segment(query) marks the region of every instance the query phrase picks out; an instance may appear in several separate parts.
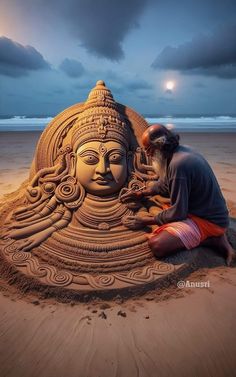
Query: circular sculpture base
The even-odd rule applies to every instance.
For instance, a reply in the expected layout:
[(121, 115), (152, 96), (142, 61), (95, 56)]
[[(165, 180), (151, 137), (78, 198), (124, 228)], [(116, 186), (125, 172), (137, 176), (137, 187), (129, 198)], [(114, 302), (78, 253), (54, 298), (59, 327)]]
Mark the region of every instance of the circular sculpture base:
[(113, 298), (118, 296), (125, 297), (132, 296), (146, 292), (159, 286), (163, 286), (167, 285), (174, 279), (184, 275), (190, 271), (190, 265), (185, 263), (184, 264), (176, 265), (155, 260), (150, 262), (144, 266), (133, 268), (130, 271), (102, 273), (73, 273), (68, 270), (63, 270), (47, 263), (41, 263), (33, 253), (23, 252), (17, 252), (11, 244), (5, 245), (1, 242), (2, 258), (2, 264), (5, 270), (7, 265), (11, 272), (10, 273), (19, 288), (24, 291), (38, 291), (45, 296), (54, 296), (57, 298), (67, 297), (85, 300), (99, 298)]
[[(13, 281), (20, 290), (38, 292), (45, 297), (54, 297), (60, 299), (78, 299), (82, 301), (97, 298), (111, 298), (119, 296), (126, 297), (140, 294), (159, 286), (167, 285), (174, 279), (187, 273), (191, 270), (190, 265), (195, 257), (191, 259), (191, 263), (184, 263), (182, 260), (178, 263), (159, 261), (154, 258), (148, 246), (145, 234), (141, 231), (133, 232), (127, 230), (126, 234), (122, 231), (112, 239), (112, 231), (109, 235), (110, 242), (106, 243), (111, 250), (107, 252), (91, 251), (91, 240), (90, 242), (90, 251), (82, 249), (83, 244), (79, 238), (77, 229), (70, 227), (56, 233), (41, 245), (28, 252), (17, 249), (22, 240), (0, 240), (0, 247), (2, 277), (3, 275), (12, 285)], [(0, 226), (10, 211), (23, 200), (15, 199), (5, 203), (0, 215)], [(68, 242), (70, 232), (74, 235), (72, 245), (61, 242), (65, 236)], [(125, 239), (126, 248), (117, 250)], [(82, 236), (86, 246), (86, 230)], [(99, 230), (101, 242), (104, 234)], [(95, 242), (98, 248), (98, 237)], [(80, 249), (75, 245), (79, 243)], [(60, 242), (56, 240), (59, 236)], [(130, 245), (126, 242), (128, 238)], [(91, 239), (91, 229), (89, 233)]]
[[(38, 294), (44, 298), (52, 297), (60, 301), (68, 302), (72, 300), (87, 301), (97, 299), (111, 299), (119, 297), (126, 298), (143, 294), (154, 289), (164, 288), (183, 279), (198, 267), (215, 266), (224, 264), (224, 259), (210, 250), (199, 248), (189, 251), (182, 251), (161, 261), (155, 259), (148, 248), (146, 240), (138, 252), (136, 248), (134, 253), (131, 247), (115, 257), (110, 253), (103, 253), (91, 252), (85, 256), (77, 251), (77, 264), (75, 256), (73, 261), (67, 257), (66, 262), (63, 253), (63, 245), (55, 252), (55, 248), (51, 248), (51, 258), (49, 258), (51, 241), (29, 252), (17, 251), (17, 241), (9, 240), (0, 240), (0, 263), (1, 277), (17, 288), (20, 292)], [(0, 227), (7, 215), (15, 205), (20, 204), (19, 195), (12, 195), (16, 197), (5, 203), (0, 212)], [(231, 229), (228, 234), (231, 243), (235, 245), (235, 230)], [(58, 263), (57, 259), (60, 254), (64, 263)], [(65, 247), (64, 252), (68, 252)]]

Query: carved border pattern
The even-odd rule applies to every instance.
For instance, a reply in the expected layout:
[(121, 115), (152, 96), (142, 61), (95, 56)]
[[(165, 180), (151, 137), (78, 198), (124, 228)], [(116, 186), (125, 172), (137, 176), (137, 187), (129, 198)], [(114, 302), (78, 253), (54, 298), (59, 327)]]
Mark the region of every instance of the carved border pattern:
[(86, 273), (78, 274), (73, 273), (63, 270), (59, 270), (53, 266), (40, 263), (38, 259), (29, 252), (18, 251), (17, 246), (17, 242), (14, 241), (9, 243), (3, 247), (3, 252), (8, 261), (16, 267), (25, 267), (28, 274), (40, 280), (42, 279), (52, 286), (67, 287), (73, 284), (78, 286), (77, 290), (80, 291), (86, 290), (86, 286), (91, 289), (104, 289), (119, 288), (123, 283), (123, 286), (136, 286), (141, 285), (155, 281), (156, 277), (169, 274), (175, 271), (175, 267), (171, 264), (163, 263), (165, 262), (156, 261), (150, 265), (130, 271), (118, 273), (114, 272), (105, 274), (94, 275)]

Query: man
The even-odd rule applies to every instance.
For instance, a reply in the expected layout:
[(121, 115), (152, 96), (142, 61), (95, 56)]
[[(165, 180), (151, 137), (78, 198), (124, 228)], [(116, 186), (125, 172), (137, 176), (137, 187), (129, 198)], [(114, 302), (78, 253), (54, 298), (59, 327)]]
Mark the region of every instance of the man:
[(152, 157), (153, 167), (159, 172), (160, 179), (151, 186), (141, 192), (130, 192), (123, 195), (122, 199), (141, 199), (142, 197), (155, 195), (159, 194), (163, 196), (170, 197), (170, 206), (154, 217), (148, 216), (144, 217), (136, 216), (130, 216), (128, 220), (137, 226), (156, 225), (160, 226), (152, 233), (149, 239), (150, 248), (157, 257), (163, 257), (173, 253), (181, 249), (191, 249), (199, 245), (204, 245), (216, 247), (223, 253), (226, 258), (227, 265), (229, 266), (235, 256), (234, 252), (228, 241), (225, 233), (229, 223), (228, 212), (226, 204), (215, 176), (207, 161), (198, 153), (189, 147), (185, 146), (179, 145), (179, 136), (174, 134), (162, 125), (152, 125), (146, 130), (142, 136), (142, 141), (147, 154)]

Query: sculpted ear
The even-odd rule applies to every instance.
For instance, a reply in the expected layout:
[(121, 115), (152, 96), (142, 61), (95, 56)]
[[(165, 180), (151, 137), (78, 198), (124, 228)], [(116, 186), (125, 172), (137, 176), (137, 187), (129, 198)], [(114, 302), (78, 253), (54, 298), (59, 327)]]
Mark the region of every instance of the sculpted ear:
[(70, 163), (69, 174), (74, 177), (75, 177), (76, 173), (76, 167), (77, 157), (75, 153), (73, 152), (71, 153), (70, 154)]

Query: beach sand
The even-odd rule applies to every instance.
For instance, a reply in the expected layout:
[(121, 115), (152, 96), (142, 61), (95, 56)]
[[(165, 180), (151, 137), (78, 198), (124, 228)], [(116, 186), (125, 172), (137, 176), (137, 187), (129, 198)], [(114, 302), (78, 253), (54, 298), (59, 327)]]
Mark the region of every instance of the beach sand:
[[(57, 303), (52, 300), (40, 300), (36, 297), (30, 296), (22, 298), (12, 285), (9, 289), (2, 280), (0, 295), (0, 377), (7, 377), (65, 377), (127, 377), (209, 376), (219, 377), (235, 375), (236, 365), (235, 351), (236, 347), (236, 302), (235, 298), (236, 286), (236, 268), (223, 266), (199, 269), (183, 280), (193, 282), (207, 282), (208, 287), (200, 288), (186, 288), (169, 287), (160, 291), (151, 292), (141, 297), (124, 301), (120, 298), (113, 302), (73, 303), (68, 304)], [(182, 143), (195, 147), (205, 156), (211, 165), (218, 179), (232, 216), (236, 216), (236, 134), (199, 134), (181, 134)], [(36, 142), (39, 136), (37, 132), (29, 133), (2, 133), (0, 137), (0, 192), (1, 196), (16, 189), (27, 177)]]
[(198, 271), (187, 278), (192, 282), (197, 281), (209, 282), (210, 288), (187, 288), (176, 291), (168, 289), (158, 298), (158, 294), (150, 294), (140, 298), (113, 302), (74, 305), (40, 301), (32, 297), (25, 301), (3, 289), (0, 298), (0, 377), (131, 377), (163, 377), (176, 376), (217, 377), (234, 376), (236, 364), (235, 355), (236, 334), (235, 329), (236, 302), (235, 298), (236, 278), (236, 270), (232, 268), (219, 267), (212, 270)]

